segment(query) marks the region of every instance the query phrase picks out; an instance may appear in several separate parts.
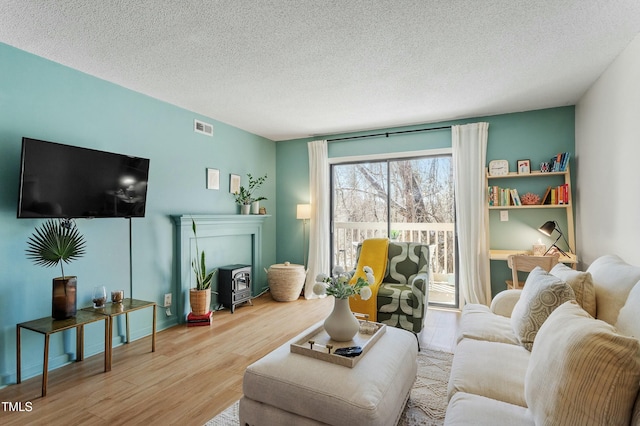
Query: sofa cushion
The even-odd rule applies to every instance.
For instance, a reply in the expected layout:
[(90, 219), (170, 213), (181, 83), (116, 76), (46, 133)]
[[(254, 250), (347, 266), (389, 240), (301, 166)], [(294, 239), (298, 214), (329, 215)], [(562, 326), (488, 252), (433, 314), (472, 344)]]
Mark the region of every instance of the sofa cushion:
[(464, 338), (513, 344), (519, 344), (518, 340), (512, 330), (510, 318), (495, 314), (486, 305), (478, 304), (466, 304), (462, 311), (456, 343), (458, 343)]
[(633, 288), (628, 295), (626, 302), (622, 309), (620, 310), (616, 325), (617, 330), (622, 334), (639, 339), (640, 339), (640, 314), (639, 310), (640, 304), (640, 280)]
[(524, 383), (530, 352), (519, 345), (484, 341), (471, 339), (463, 339), (457, 346), (452, 364), (450, 377), (448, 385), (448, 397), (450, 398), (458, 392), (464, 392), (479, 395), (517, 405), (525, 406), (524, 391)]
[(615, 255), (605, 255), (597, 259), (588, 267), (587, 272), (591, 273), (596, 291), (597, 318), (613, 325), (616, 323), (619, 312), (626, 302), (627, 296), (632, 288), (640, 279), (640, 267), (627, 264), (619, 257)]
[(629, 424), (640, 381), (640, 345), (638, 340), (618, 334), (614, 327), (602, 321), (594, 319), (575, 302), (568, 302), (555, 310), (540, 329), (530, 357), (525, 383), (525, 398), (537, 424), (613, 424), (618, 425)]
[(559, 263), (552, 268), (550, 272), (553, 275), (566, 282), (570, 285), (574, 292), (577, 303), (594, 318), (596, 317), (596, 297), (594, 284), (590, 273), (575, 270), (562, 263)]
[(567, 283), (548, 273), (540, 267), (536, 267), (530, 273), (526, 280), (520, 299), (514, 308), (511, 318), (511, 323), (514, 333), (521, 345), (530, 351), (538, 331), (547, 318), (557, 307), (570, 300), (575, 300), (574, 292)]
[(527, 408), (487, 398), (483, 396), (465, 393), (466, 392), (457, 392), (448, 404), (444, 424), (446, 426), (512, 426), (516, 425), (525, 426), (535, 426), (531, 413)]

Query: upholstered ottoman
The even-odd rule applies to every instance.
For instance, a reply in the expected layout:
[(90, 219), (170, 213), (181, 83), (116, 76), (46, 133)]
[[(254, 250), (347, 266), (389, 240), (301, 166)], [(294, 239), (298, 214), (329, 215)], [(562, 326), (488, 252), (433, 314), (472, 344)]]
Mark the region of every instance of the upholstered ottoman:
[(267, 425), (316, 425), (320, 424), (339, 425), (376, 425), (387, 426), (396, 424), (402, 412), (416, 378), (417, 368), (417, 341), (415, 335), (405, 330), (389, 327), (379, 339), (353, 368), (342, 366), (290, 352), (290, 343), (299, 340), (319, 325), (316, 325), (251, 365), (245, 371), (243, 385), (244, 397), (240, 400), (239, 413), (240, 425), (258, 426)]

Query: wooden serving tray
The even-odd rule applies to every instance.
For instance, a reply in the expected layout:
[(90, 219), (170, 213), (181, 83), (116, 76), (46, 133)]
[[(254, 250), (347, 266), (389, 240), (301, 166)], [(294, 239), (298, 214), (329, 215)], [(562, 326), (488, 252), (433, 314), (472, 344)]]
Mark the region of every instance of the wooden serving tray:
[[(387, 325), (379, 323), (370, 322), (368, 323), (376, 328), (374, 334), (365, 334), (358, 332), (351, 341), (345, 342), (337, 342), (332, 340), (324, 329), (322, 324), (300, 339), (290, 345), (290, 352), (299, 354), (351, 368), (355, 366), (361, 358), (365, 356), (368, 351), (386, 330)], [(339, 348), (350, 347), (352, 346), (358, 346), (362, 347), (362, 352), (359, 356), (353, 357), (346, 357), (332, 353)], [(328, 353), (327, 344), (332, 345), (331, 353)], [(309, 341), (311, 340), (315, 342), (312, 349)], [(366, 321), (360, 321), (361, 324)]]

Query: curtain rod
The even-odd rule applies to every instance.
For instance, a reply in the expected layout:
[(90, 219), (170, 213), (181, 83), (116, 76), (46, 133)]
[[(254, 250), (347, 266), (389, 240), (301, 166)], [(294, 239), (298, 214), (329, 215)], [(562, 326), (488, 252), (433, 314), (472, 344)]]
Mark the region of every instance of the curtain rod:
[(423, 132), (440, 130), (451, 129), (452, 126), (443, 126), (441, 127), (425, 128), (412, 130), (398, 131), (381, 133), (364, 135), (348, 137), (329, 139), (327, 139), (327, 142), (341, 141), (365, 138), (376, 137), (384, 136), (388, 138), (390, 135), (401, 134), (413, 133), (418, 132)]

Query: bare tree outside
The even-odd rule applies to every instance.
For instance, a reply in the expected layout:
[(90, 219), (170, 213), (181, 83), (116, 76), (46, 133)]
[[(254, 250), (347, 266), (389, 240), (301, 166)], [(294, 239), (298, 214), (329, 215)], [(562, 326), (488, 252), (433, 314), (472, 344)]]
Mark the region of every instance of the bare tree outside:
[(387, 237), (393, 240), (419, 242), (432, 245), (432, 271), (449, 284), (455, 271), (455, 244), (454, 237), (455, 217), (452, 157), (448, 155), (406, 159), (332, 165), (333, 215), (333, 263), (351, 267), (355, 265), (355, 247), (366, 238)]

